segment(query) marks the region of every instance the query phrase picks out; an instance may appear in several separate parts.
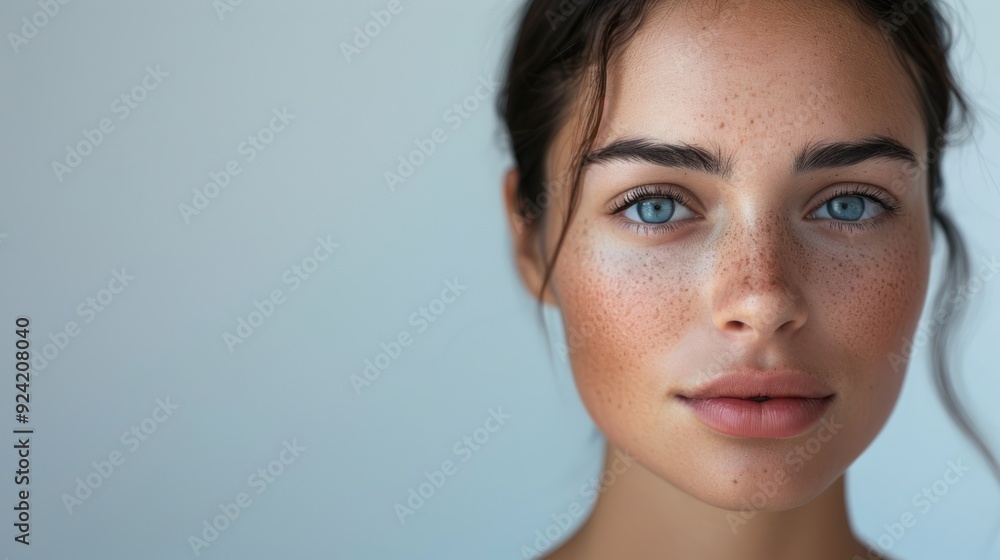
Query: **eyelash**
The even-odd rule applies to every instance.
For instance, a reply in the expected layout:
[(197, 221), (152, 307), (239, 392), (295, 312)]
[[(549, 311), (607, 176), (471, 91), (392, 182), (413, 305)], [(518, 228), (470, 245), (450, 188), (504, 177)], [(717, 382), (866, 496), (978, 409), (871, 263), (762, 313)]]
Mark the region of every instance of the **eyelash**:
[(641, 235), (654, 235), (681, 227), (686, 220), (673, 221), (660, 224), (647, 224), (626, 219), (621, 214), (631, 206), (645, 199), (658, 198), (668, 198), (686, 207), (693, 212), (690, 199), (681, 190), (671, 186), (663, 185), (643, 185), (625, 193), (613, 206), (612, 213), (618, 217), (619, 226)]
[[(666, 198), (671, 199), (691, 210), (690, 200), (681, 190), (671, 186), (653, 185), (642, 185), (624, 194), (619, 201), (613, 204), (612, 213), (617, 217), (620, 226), (641, 235), (653, 235), (676, 229), (690, 219), (668, 222), (660, 224), (647, 224), (626, 219), (620, 216), (628, 208), (642, 200), (653, 198)], [(868, 230), (883, 226), (888, 218), (900, 213), (901, 205), (878, 189), (865, 185), (855, 185), (850, 187), (840, 187), (821, 201), (809, 212), (810, 216), (833, 199), (845, 196), (860, 196), (882, 207), (884, 211), (879, 216), (860, 222), (826, 219), (830, 226), (842, 231), (857, 231)]]
[(882, 207), (884, 212), (873, 218), (863, 221), (850, 221), (827, 219), (822, 220), (829, 222), (829, 226), (836, 228), (841, 231), (860, 231), (869, 230), (884, 226), (888, 219), (900, 213), (901, 205), (880, 190), (870, 186), (860, 184), (847, 187), (840, 187), (817, 204), (809, 214), (810, 216), (832, 200), (844, 196), (859, 196), (867, 199)]

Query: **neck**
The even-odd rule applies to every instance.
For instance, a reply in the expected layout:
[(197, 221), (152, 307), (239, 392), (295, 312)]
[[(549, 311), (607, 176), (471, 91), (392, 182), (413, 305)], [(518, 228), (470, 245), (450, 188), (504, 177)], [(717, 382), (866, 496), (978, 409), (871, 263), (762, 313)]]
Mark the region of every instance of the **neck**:
[[(732, 512), (708, 505), (681, 491), (632, 460), (628, 468), (601, 492), (591, 515), (585, 524), (561, 550), (550, 558), (566, 557), (582, 560), (605, 558), (678, 558), (762, 560), (825, 559), (851, 560), (857, 557), (867, 559), (865, 548), (853, 535), (846, 510), (844, 476), (840, 478), (815, 499), (798, 508), (776, 512)], [(619, 472), (625, 455), (609, 443), (605, 455), (605, 470), (614, 465)]]

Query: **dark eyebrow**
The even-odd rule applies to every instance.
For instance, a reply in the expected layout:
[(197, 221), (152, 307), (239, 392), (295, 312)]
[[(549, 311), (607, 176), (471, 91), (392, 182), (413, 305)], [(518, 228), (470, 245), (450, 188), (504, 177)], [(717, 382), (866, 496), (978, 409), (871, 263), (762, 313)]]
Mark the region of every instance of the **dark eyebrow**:
[(885, 136), (877, 135), (868, 137), (856, 142), (836, 142), (809, 145), (796, 157), (794, 169), (795, 173), (805, 173), (821, 169), (848, 166), (857, 164), (867, 160), (881, 158), (899, 160), (916, 164), (917, 160), (916, 154), (897, 140)]
[(732, 172), (731, 157), (724, 156), (719, 149), (714, 154), (703, 148), (687, 144), (674, 144), (664, 143), (644, 138), (617, 140), (616, 141), (586, 156), (584, 160), (585, 165), (598, 165), (613, 161), (622, 161), (652, 164), (667, 167), (685, 168), (726, 178), (730, 177)]
[[(618, 140), (585, 156), (585, 165), (597, 165), (614, 161), (648, 163), (661, 166), (689, 169), (718, 176), (724, 179), (731, 177), (733, 158), (716, 149), (714, 153), (704, 148), (688, 144), (674, 144), (660, 142), (645, 138)], [(818, 143), (809, 144), (796, 156), (793, 168), (793, 173), (800, 174), (823, 169), (850, 166), (869, 160), (882, 158), (899, 160), (916, 164), (917, 158), (914, 152), (898, 141), (887, 136), (873, 135), (859, 141)]]

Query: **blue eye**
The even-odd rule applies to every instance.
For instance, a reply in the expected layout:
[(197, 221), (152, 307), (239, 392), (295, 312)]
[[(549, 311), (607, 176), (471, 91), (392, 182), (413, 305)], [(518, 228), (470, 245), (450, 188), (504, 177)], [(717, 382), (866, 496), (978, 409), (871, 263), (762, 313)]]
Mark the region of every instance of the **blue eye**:
[(661, 224), (669, 222), (674, 217), (681, 219), (693, 217), (694, 213), (672, 198), (659, 197), (661, 198), (647, 198), (639, 200), (627, 208), (624, 213), (624, 217), (636, 222), (648, 224)]
[(838, 219), (854, 221), (859, 220), (864, 213), (865, 203), (863, 198), (856, 196), (846, 196), (831, 200), (826, 205), (831, 216)]
[(881, 205), (865, 196), (853, 195), (842, 195), (831, 199), (816, 210), (816, 217), (833, 219), (843, 221), (857, 221), (872, 218), (881, 214), (884, 210)]
[(674, 212), (674, 201), (670, 199), (648, 199), (637, 202), (636, 206), (638, 215), (643, 222), (648, 223), (663, 223), (669, 220)]

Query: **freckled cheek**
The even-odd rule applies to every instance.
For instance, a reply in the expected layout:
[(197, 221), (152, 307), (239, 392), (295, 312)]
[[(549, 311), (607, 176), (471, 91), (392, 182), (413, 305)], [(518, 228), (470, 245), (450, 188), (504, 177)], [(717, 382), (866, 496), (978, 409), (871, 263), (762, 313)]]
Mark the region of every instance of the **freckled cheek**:
[(644, 402), (650, 407), (661, 398), (666, 377), (662, 359), (678, 341), (695, 318), (696, 280), (683, 263), (692, 261), (665, 246), (645, 247), (626, 246), (621, 241), (591, 242), (585, 245), (568, 241), (564, 254), (560, 256), (553, 278), (553, 284), (559, 296), (572, 368), (580, 393), (589, 410), (628, 407), (632, 410), (642, 410)]
[[(888, 354), (903, 352), (904, 340), (911, 335), (921, 312), (927, 287), (928, 247), (917, 238), (902, 236), (875, 249), (841, 257), (839, 270), (850, 273), (828, 275), (813, 284), (819, 289), (814, 293), (815, 311), (825, 317), (826, 329), (836, 342), (831, 346), (845, 350), (844, 357), (850, 357), (854, 368), (874, 373), (895, 372)], [(902, 381), (900, 375), (894, 381)]]

